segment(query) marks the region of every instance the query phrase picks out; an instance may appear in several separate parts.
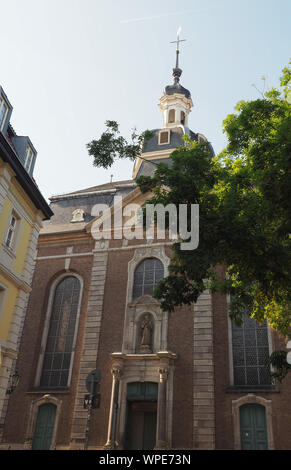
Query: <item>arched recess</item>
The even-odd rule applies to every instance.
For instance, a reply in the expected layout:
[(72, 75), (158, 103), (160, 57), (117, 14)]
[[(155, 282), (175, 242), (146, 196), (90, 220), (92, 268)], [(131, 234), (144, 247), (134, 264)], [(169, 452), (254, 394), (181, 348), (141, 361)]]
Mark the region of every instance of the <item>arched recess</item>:
[(126, 353), (138, 353), (137, 349), (138, 339), (140, 333), (138, 329), (140, 324), (141, 318), (147, 314), (151, 315), (153, 340), (152, 349), (152, 353), (167, 349), (167, 336), (168, 316), (167, 312), (163, 312), (160, 308), (159, 302), (150, 295), (145, 294), (133, 299), (133, 290), (135, 270), (142, 261), (148, 258), (156, 258), (162, 263), (164, 270), (164, 277), (168, 276), (168, 267), (171, 259), (165, 254), (165, 250), (163, 246), (161, 247), (148, 247), (135, 250), (133, 257), (128, 264), (128, 274), (127, 297), (124, 325), (123, 344), (122, 351)]
[(266, 418), (267, 433), (268, 445), (268, 450), (274, 450), (273, 428), (272, 419), (272, 401), (253, 394), (249, 394), (236, 400), (232, 400), (232, 409), (234, 432), (234, 450), (241, 450), (241, 432), (240, 413), (240, 409), (243, 405), (250, 404), (256, 404), (261, 405), (265, 408)]
[(31, 402), (31, 404), (28, 421), (24, 446), (25, 449), (31, 449), (33, 441), (37, 420), (38, 415), (40, 407), (47, 404), (51, 404), (56, 407), (56, 411), (54, 423), (54, 427), (51, 440), (50, 449), (56, 449), (56, 441), (59, 419), (61, 411), (62, 401), (53, 396), (46, 394), (40, 398)]
[(79, 282), (80, 285), (75, 324), (74, 332), (73, 336), (71, 356), (70, 361), (68, 378), (66, 387), (69, 387), (70, 385), (74, 360), (75, 349), (76, 345), (79, 321), (81, 308), (83, 289), (83, 285), (84, 285), (82, 277), (78, 274), (72, 271), (68, 271), (65, 273), (63, 273), (55, 278), (50, 287), (49, 291), (49, 295), (45, 319), (43, 330), (42, 339), (39, 358), (36, 373), (34, 385), (36, 388), (40, 387), (40, 383), (41, 379), (47, 342), (50, 326), (51, 319), (56, 290), (62, 281), (67, 278), (72, 277), (76, 278)]
[(175, 109), (170, 109), (169, 111), (168, 118), (168, 122), (170, 123), (174, 123), (175, 121), (175, 113), (176, 113)]

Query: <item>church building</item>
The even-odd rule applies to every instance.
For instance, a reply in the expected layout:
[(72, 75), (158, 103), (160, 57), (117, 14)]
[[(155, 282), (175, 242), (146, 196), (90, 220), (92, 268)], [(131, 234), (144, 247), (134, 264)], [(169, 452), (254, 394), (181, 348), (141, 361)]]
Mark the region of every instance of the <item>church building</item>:
[[(203, 134), (188, 127), (193, 104), (190, 92), (179, 83), (182, 72), (177, 62), (173, 72), (174, 82), (165, 88), (159, 106), (162, 115), (161, 128), (154, 130), (140, 157), (136, 159), (131, 180), (112, 182), (53, 197), (50, 206), (54, 214), (40, 232), (34, 275), (17, 363), (20, 381), (10, 397), (6, 415), (1, 448), (8, 449), (206, 449), (291, 449), (291, 427), (290, 376), (282, 384), (272, 383), (268, 361), (270, 351), (285, 348), (285, 340), (265, 324), (260, 324), (246, 316), (242, 326), (237, 328), (228, 317), (228, 297), (205, 291), (194, 305), (183, 306), (170, 313), (161, 310), (159, 302), (152, 297), (152, 292), (159, 281), (167, 275), (171, 256), (171, 240), (125, 237), (121, 229), (116, 236), (97, 238), (94, 228), (100, 214), (95, 208), (108, 207), (107, 218), (113, 220), (117, 200), (121, 209), (145, 203), (150, 194), (142, 194), (134, 179), (141, 175), (152, 175), (158, 162), (171, 163), (169, 158), (174, 149), (184, 144), (182, 136), (186, 133), (193, 141), (207, 141)], [(120, 222), (123, 226), (131, 213), (123, 211)], [(92, 407), (88, 409), (90, 394), (94, 397)]]

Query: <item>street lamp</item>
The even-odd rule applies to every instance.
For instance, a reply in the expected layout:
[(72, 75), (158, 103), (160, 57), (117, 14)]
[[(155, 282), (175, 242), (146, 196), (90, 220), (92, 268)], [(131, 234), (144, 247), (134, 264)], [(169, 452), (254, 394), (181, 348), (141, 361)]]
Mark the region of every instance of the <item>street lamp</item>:
[(20, 377), (18, 372), (16, 369), (13, 374), (10, 375), (9, 380), (9, 388), (7, 389), (6, 394), (10, 394), (9, 395), (14, 391), (17, 386), (19, 382)]

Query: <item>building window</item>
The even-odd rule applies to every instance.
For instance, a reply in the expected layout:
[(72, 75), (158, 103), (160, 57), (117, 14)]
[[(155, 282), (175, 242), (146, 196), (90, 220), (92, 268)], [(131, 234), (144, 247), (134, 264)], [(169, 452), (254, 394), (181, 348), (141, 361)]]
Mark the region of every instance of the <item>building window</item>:
[(28, 173), (30, 171), (31, 165), (33, 160), (34, 154), (30, 146), (31, 145), (27, 145), (25, 156), (24, 167)]
[(13, 211), (10, 217), (8, 228), (6, 234), (5, 241), (5, 245), (12, 250), (13, 249), (15, 248), (16, 236), (19, 220), (17, 216)]
[(165, 144), (169, 144), (170, 142), (170, 131), (161, 131), (159, 134), (159, 143), (160, 145)]
[(155, 258), (147, 258), (140, 263), (137, 267), (134, 274), (133, 297), (135, 299), (143, 295), (152, 295), (153, 291), (158, 283), (158, 282), (162, 280), (164, 276), (164, 267), (162, 263), (159, 259)]
[(268, 328), (266, 323), (260, 324), (245, 313), (243, 317), (243, 322), (241, 326), (237, 326), (232, 321), (232, 343), (233, 361), (234, 385), (239, 386), (248, 386), (271, 385), (270, 367), (268, 363), (269, 354)]
[(80, 222), (84, 221), (84, 210), (80, 209), (77, 209), (72, 212), (72, 217), (71, 221), (72, 223), (76, 222)]
[(173, 109), (172, 108), (169, 112), (169, 123), (174, 123), (175, 121), (175, 110)]
[(8, 111), (8, 106), (3, 97), (1, 95), (0, 98), (0, 131), (2, 131), (4, 127), (5, 122)]
[(51, 388), (56, 389), (68, 386), (69, 372), (70, 371), (76, 325), (80, 294), (80, 282), (75, 276), (68, 276), (59, 282), (55, 290), (52, 307), (49, 329), (44, 357), (40, 386), (43, 388)]
[(181, 111), (181, 124), (184, 125), (185, 123), (185, 112), (183, 111)]

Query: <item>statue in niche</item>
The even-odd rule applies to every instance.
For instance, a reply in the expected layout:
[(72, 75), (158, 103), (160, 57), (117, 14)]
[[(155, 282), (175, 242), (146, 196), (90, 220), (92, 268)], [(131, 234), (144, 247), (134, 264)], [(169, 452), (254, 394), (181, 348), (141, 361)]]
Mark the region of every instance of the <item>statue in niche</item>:
[(151, 345), (152, 339), (152, 331), (153, 329), (151, 319), (149, 314), (146, 314), (140, 326), (141, 335), (141, 339), (139, 351), (141, 353), (152, 353)]

